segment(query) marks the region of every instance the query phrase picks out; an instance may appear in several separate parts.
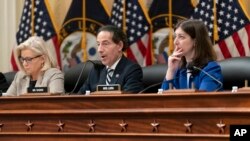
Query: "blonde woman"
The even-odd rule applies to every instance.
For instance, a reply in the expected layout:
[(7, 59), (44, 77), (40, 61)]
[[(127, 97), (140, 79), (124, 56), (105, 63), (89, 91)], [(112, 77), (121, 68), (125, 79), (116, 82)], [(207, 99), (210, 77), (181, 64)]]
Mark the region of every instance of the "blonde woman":
[(12, 83), (7, 91), (3, 96), (19, 96), (19, 95), (27, 93), (27, 88), (42, 87), (47, 87), (49, 93), (64, 93), (64, 75), (61, 70), (58, 69), (56, 58), (48, 51), (48, 46), (47, 48), (45, 42), (41, 37), (33, 36), (32, 36), (22, 43), (15, 49), (14, 53), (17, 64), (19, 66), (20, 70), (16, 75)]

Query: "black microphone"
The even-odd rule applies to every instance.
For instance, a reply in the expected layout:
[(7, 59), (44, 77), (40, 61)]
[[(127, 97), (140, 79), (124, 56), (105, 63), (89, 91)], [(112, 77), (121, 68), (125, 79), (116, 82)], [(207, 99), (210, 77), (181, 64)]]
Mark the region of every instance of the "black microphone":
[(188, 64), (187, 66), (187, 70), (188, 69), (192, 71), (193, 71), (197, 70), (202, 72), (211, 78), (215, 81), (220, 84), (220, 87), (219, 88), (214, 91), (216, 91), (220, 90), (223, 86), (223, 83), (208, 73), (200, 68), (195, 66), (191, 64)]
[(138, 94), (142, 94), (143, 93), (149, 89), (160, 85), (162, 84), (162, 82), (158, 82), (160, 83), (157, 83), (150, 85), (144, 89), (139, 92), (138, 93)]
[(194, 68), (194, 67), (193, 63), (187, 63), (186, 67), (188, 71), (189, 74), (190, 72), (192, 76), (196, 75), (200, 70)]
[(1, 96), (1, 91), (4, 92), (6, 92), (8, 90), (9, 86), (8, 82), (7, 81), (7, 77), (5, 76), (6, 72), (4, 75), (1, 71), (0, 74), (0, 94)]
[(92, 63), (94, 65), (92, 66), (96, 68), (102, 66), (103, 65), (101, 61), (97, 60), (87, 60), (84, 64), (82, 68), (76, 83), (72, 91), (69, 93), (67, 94), (69, 95), (73, 93), (77, 87), (79, 82), (80, 82), (80, 80), (83, 74), (83, 72), (85, 69), (88, 62)]

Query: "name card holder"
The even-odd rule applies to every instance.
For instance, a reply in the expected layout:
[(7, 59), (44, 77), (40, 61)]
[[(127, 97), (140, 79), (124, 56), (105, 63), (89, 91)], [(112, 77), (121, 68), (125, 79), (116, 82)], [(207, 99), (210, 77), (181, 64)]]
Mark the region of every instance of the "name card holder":
[(172, 89), (170, 90), (166, 90), (161, 93), (166, 94), (180, 94), (187, 93), (202, 92), (207, 92), (203, 90), (191, 89)]
[(111, 94), (122, 94), (121, 87), (119, 84), (112, 84), (108, 85), (97, 85), (97, 91), (90, 94), (96, 94), (100, 95), (104, 94), (102, 95)]
[(193, 82), (190, 89), (175, 89), (173, 88), (173, 84), (171, 83), (170, 82), (169, 87), (171, 89), (163, 91), (162, 94), (180, 94), (187, 93), (202, 92), (207, 92), (204, 90), (199, 90), (195, 89), (194, 84)]
[(47, 93), (48, 91), (48, 87), (34, 87), (32, 88), (28, 87), (27, 90), (28, 93)]
[(20, 95), (22, 96), (49, 96), (56, 95), (60, 95), (60, 93), (48, 93), (48, 87), (36, 87), (32, 88), (27, 88), (27, 93), (23, 94)]
[(63, 95), (60, 93), (25, 93), (23, 94), (19, 95), (21, 96), (54, 96)]

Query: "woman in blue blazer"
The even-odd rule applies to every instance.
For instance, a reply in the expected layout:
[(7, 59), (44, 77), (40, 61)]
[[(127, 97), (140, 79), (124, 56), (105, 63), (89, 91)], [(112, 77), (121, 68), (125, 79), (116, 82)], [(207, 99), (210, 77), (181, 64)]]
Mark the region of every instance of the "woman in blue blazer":
[(175, 48), (172, 54), (168, 59), (168, 68), (166, 72), (166, 75), (163, 81), (162, 85), (162, 89), (165, 90), (169, 89), (170, 83), (176, 89), (184, 89), (193, 88), (198, 90), (209, 91), (219, 91), (223, 90), (223, 78), (220, 67), (216, 61), (216, 54), (213, 48), (213, 46), (206, 27), (204, 23), (198, 20), (189, 19), (180, 22), (176, 25), (175, 32), (175, 37), (174, 42)]

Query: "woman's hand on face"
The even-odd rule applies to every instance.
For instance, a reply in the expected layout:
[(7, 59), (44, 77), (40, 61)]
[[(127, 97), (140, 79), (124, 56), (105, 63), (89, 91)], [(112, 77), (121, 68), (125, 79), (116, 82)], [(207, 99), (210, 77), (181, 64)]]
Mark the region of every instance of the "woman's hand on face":
[(175, 49), (172, 55), (170, 57), (169, 55), (168, 62), (168, 68), (166, 74), (166, 80), (170, 80), (174, 78), (174, 75), (179, 66), (181, 59), (182, 55), (183, 57), (183, 53), (182, 49), (178, 48), (175, 48)]
[(181, 61), (181, 57), (183, 56), (183, 52), (181, 48), (175, 48), (175, 49), (172, 55), (170, 57), (169, 55), (168, 62), (168, 68), (172, 70), (172, 71), (176, 71), (178, 69), (180, 61)]

